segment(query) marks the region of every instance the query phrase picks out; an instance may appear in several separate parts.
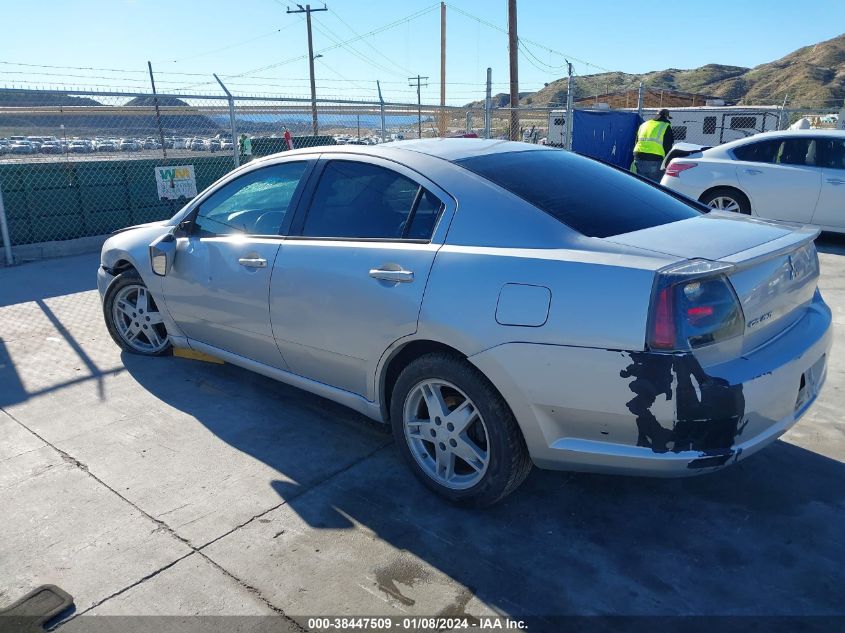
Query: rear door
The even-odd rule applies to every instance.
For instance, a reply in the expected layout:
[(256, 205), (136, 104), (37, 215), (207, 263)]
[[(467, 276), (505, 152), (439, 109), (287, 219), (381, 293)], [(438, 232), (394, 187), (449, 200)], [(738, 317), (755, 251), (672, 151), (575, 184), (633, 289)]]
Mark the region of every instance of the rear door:
[(377, 158), (324, 155), (318, 166), (319, 178), (311, 194), (306, 214), (298, 217), (277, 258), (271, 283), (270, 312), (274, 336), (292, 372), (364, 396), (371, 397), (372, 377), (380, 357), (393, 342), (416, 331), (419, 312), (428, 275), (455, 207), (448, 195), (419, 174), (399, 164)]
[(744, 191), (749, 195), (753, 213), (762, 217), (795, 222), (811, 222), (821, 187), (821, 173), (816, 164), (816, 140), (808, 137), (766, 139), (737, 147), (732, 151), (737, 159), (737, 177)]
[(839, 138), (819, 138), (819, 160), (821, 168), (821, 192), (813, 219), (814, 224), (840, 231), (845, 231), (845, 139)]
[(307, 160), (271, 165), (250, 171), (223, 185), (199, 203), (192, 220), (189, 234), (178, 237), (174, 264), (164, 280), (164, 291), (167, 308), (183, 332), (191, 339), (276, 367), (285, 367), (284, 362), (272, 336), (268, 306), (271, 273), (284, 234), (291, 221), (288, 212), (294, 207), (309, 167)]

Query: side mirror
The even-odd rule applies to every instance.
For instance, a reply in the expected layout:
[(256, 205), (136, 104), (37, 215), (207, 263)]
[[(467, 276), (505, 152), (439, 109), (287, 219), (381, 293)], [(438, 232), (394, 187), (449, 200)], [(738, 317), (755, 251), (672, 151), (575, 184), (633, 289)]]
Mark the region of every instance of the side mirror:
[(173, 233), (179, 237), (185, 237), (191, 235), (193, 228), (193, 221), (190, 219), (186, 219), (179, 223), (175, 229)]
[(166, 276), (170, 269), (174, 260), (176, 251), (176, 239), (171, 232), (157, 239), (149, 245), (149, 250), (152, 272), (157, 275), (162, 276)]

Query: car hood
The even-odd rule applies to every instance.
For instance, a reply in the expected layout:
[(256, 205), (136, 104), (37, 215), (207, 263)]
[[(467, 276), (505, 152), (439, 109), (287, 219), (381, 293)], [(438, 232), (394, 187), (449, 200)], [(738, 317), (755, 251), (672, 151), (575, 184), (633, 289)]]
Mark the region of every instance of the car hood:
[(156, 221), (142, 224), (134, 225), (115, 230), (110, 235), (114, 235), (135, 229), (148, 227), (159, 226), (166, 226), (170, 220), (163, 220), (161, 221)]
[(633, 232), (605, 238), (605, 241), (682, 258), (702, 258), (710, 260), (719, 260), (778, 239), (795, 232), (803, 227), (794, 224), (770, 222), (735, 214), (713, 211), (697, 217), (661, 225)]

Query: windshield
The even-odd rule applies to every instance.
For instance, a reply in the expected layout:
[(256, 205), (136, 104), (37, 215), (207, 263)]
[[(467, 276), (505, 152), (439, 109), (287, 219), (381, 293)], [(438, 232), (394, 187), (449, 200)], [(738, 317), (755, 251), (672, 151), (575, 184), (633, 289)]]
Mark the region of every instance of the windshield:
[(543, 150), (495, 153), (459, 160), (457, 164), (489, 180), (524, 199), (585, 236), (603, 238), (644, 229), (698, 216), (700, 212), (690, 205), (652, 185), (622, 171), (567, 151), (549, 149)]

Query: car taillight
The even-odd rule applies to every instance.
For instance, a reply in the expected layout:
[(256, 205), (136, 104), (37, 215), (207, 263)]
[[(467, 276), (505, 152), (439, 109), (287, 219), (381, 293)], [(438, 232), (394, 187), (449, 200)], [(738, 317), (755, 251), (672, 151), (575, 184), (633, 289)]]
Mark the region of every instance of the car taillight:
[(698, 163), (693, 163), (679, 162), (673, 160), (667, 167), (665, 171), (665, 176), (679, 177), (681, 172), (696, 167)]
[(659, 351), (677, 351), (694, 349), (741, 335), (745, 327), (744, 318), (739, 300), (727, 277), (727, 271), (733, 266), (696, 258), (658, 271), (652, 295), (647, 342), (649, 349)]

